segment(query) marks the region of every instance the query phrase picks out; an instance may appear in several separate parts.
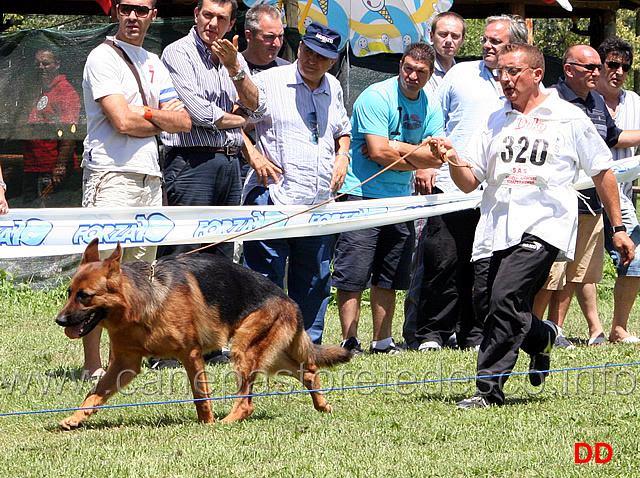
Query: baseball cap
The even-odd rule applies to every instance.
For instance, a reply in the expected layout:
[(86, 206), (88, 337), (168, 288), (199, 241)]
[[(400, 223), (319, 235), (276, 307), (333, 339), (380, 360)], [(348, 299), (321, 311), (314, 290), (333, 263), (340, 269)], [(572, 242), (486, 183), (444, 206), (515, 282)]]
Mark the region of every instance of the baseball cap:
[(308, 47), (317, 53), (325, 57), (332, 59), (336, 59), (339, 55), (338, 51), (341, 40), (340, 34), (334, 29), (316, 22), (312, 22), (307, 28), (306, 32), (302, 39), (303, 43)]

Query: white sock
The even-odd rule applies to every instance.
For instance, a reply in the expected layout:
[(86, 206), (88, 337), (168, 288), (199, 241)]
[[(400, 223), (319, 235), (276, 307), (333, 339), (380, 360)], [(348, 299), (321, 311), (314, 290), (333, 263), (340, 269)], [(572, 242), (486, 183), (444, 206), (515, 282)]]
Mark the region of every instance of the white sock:
[(557, 336), (563, 336), (563, 329), (559, 326), (556, 325), (558, 332)]
[(374, 348), (378, 350), (384, 350), (391, 346), (394, 342), (392, 337), (391, 337), (376, 341), (372, 341), (372, 348)]

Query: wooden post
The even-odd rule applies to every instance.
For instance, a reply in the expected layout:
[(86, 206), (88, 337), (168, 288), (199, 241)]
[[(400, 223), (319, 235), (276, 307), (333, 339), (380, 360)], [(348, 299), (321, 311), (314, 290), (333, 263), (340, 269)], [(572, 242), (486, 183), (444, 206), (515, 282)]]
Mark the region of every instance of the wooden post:
[[(638, 9), (637, 11), (636, 9), (635, 22), (635, 32), (636, 36), (640, 35), (640, 9)], [(634, 91), (637, 93), (640, 89), (640, 72), (636, 71), (634, 71)]]
[(523, 18), (526, 18), (526, 7), (524, 2), (519, 2), (521, 3), (511, 3), (510, 6), (510, 13), (514, 15), (519, 15)]
[[(298, 0), (284, 0), (284, 5), (285, 19), (286, 23), (289, 28), (297, 29), (299, 19), (298, 16)], [(292, 62), (296, 60), (297, 44), (294, 49), (294, 47), (285, 42), (283, 55), (281, 56), (286, 60)]]
[(603, 22), (604, 38), (616, 36), (616, 14), (615, 10), (605, 10), (603, 14)]

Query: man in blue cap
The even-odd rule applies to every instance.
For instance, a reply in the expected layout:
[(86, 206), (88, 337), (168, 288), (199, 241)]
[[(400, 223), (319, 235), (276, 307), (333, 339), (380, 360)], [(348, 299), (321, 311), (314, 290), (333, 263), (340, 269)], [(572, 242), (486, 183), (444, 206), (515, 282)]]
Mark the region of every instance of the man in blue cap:
[[(314, 205), (331, 198), (343, 184), (350, 160), (349, 150), (351, 126), (344, 106), (342, 88), (337, 79), (328, 72), (339, 56), (340, 34), (332, 28), (314, 22), (308, 26), (298, 49), (298, 59), (294, 64), (268, 69), (254, 76), (253, 80), (258, 88), (259, 108), (265, 107), (265, 115), (255, 122), (258, 152), (284, 172), (276, 177), (260, 170), (251, 170), (244, 186), (244, 205)], [(261, 273), (283, 288), (286, 274), (288, 295), (300, 305), (306, 329), (314, 343), (320, 343), (324, 326), (324, 317), (330, 296), (331, 278), (330, 266), (336, 235), (318, 236), (244, 242), (245, 263), (250, 268)]]

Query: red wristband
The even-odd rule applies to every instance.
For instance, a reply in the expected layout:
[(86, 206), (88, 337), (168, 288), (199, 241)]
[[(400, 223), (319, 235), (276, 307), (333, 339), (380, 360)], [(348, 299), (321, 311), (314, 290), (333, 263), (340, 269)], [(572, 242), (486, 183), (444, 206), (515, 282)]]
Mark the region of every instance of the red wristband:
[(151, 120), (151, 119), (153, 115), (152, 110), (150, 107), (146, 106), (144, 106), (144, 119), (147, 120)]

